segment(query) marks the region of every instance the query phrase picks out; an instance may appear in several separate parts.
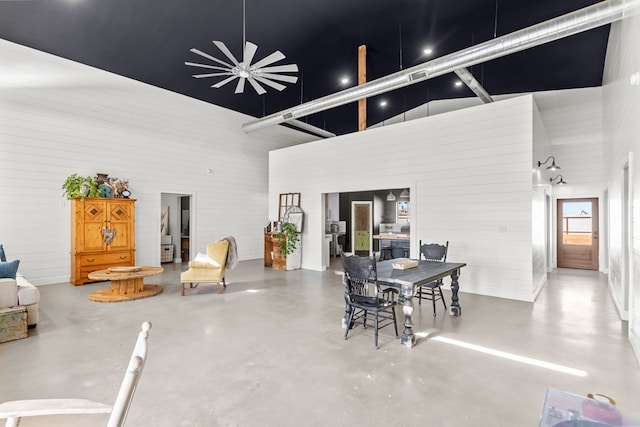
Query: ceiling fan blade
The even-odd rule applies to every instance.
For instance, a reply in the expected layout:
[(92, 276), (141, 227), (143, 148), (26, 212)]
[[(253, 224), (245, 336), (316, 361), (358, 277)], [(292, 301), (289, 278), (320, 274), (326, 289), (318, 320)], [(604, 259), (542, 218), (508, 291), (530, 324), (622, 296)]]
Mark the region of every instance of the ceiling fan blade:
[(213, 41), (214, 44), (232, 61), (234, 65), (238, 66), (240, 64), (239, 63), (232, 53), (230, 51), (223, 42), (217, 41)]
[(218, 70), (227, 71), (230, 69), (221, 67), (211, 65), (196, 63), (189, 62), (185, 62), (185, 65), (199, 67), (204, 68)]
[(239, 76), (233, 75), (232, 76), (217, 83), (211, 86), (212, 87), (216, 88), (220, 88), (234, 79), (238, 77)]
[(190, 51), (204, 57), (220, 64), (224, 65), (229, 68), (233, 68), (233, 66), (206, 53), (194, 48), (193, 47)]
[(279, 91), (283, 90), (287, 87), (283, 85), (272, 81), (262, 77), (256, 76), (254, 76), (255, 80), (256, 80)]
[(283, 52), (277, 51), (276, 51), (259, 61), (252, 65), (252, 68), (257, 69), (258, 69), (264, 66), (269, 65), (285, 58), (285, 55), (281, 53)]
[(267, 73), (259, 73), (259, 76), (266, 79), (270, 79), (275, 80), (282, 81), (290, 83), (296, 83), (298, 79), (299, 78), (295, 76), (283, 75)]
[(259, 71), (264, 72), (299, 72), (298, 68), (296, 64), (289, 64), (285, 65), (282, 65), (270, 67), (265, 67), (260, 69)]
[(245, 47), (243, 58), (243, 63), (246, 67), (250, 66), (252, 60), (257, 50), (257, 45), (246, 40)]
[(198, 78), (203, 78), (221, 76), (229, 76), (234, 74), (230, 72), (224, 72), (222, 73), (218, 73), (198, 74), (194, 75), (191, 77)]
[(235, 91), (235, 93), (243, 93), (246, 79), (241, 77), (238, 82)]
[(266, 91), (254, 78), (250, 77), (246, 79), (249, 81), (249, 82), (259, 95), (266, 93)]

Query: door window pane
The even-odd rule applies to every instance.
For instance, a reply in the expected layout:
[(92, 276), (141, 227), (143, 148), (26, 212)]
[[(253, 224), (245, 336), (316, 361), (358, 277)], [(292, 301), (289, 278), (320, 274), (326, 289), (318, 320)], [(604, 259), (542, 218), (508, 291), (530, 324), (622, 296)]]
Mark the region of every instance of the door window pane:
[(579, 202), (563, 202), (563, 244), (578, 245), (592, 245), (592, 206), (591, 202)]

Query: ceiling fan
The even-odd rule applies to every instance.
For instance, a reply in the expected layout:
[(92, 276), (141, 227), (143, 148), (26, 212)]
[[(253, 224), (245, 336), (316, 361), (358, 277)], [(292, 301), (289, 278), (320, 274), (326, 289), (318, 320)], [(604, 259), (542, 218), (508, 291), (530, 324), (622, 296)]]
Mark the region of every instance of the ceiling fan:
[(210, 87), (219, 88), (234, 80), (239, 78), (234, 93), (243, 93), (245, 84), (247, 80), (258, 94), (263, 94), (267, 92), (260, 83), (280, 91), (284, 90), (286, 86), (275, 81), (294, 83), (299, 79), (295, 76), (275, 74), (286, 72), (297, 72), (299, 67), (295, 64), (268, 66), (285, 58), (284, 54), (278, 50), (251, 65), (251, 63), (259, 46), (255, 44), (245, 40), (242, 61), (238, 61), (222, 41), (212, 41), (229, 60), (231, 64), (214, 57), (200, 50), (193, 48), (189, 50), (220, 65), (213, 65), (190, 62), (185, 62), (185, 65), (209, 69), (218, 71), (213, 73), (196, 74), (192, 77), (201, 78), (228, 76)]
[(230, 60), (231, 64), (214, 57), (200, 50), (193, 48), (190, 51), (212, 61), (219, 65), (214, 65), (189, 62), (185, 62), (185, 65), (213, 70), (217, 72), (192, 75), (196, 78), (202, 78), (228, 76), (210, 87), (219, 88), (236, 79), (238, 80), (235, 90), (235, 94), (244, 92), (245, 83), (247, 79), (259, 96), (267, 92), (260, 83), (271, 87), (279, 91), (285, 90), (286, 86), (278, 82), (296, 83), (298, 78), (295, 76), (275, 74), (277, 73), (298, 72), (298, 67), (294, 64), (268, 66), (285, 58), (284, 54), (278, 50), (253, 64), (251, 63), (259, 46), (246, 40), (245, 34), (246, 20), (246, 9), (245, 0), (243, 0), (243, 53), (242, 62), (238, 61), (222, 41), (213, 41), (220, 51)]

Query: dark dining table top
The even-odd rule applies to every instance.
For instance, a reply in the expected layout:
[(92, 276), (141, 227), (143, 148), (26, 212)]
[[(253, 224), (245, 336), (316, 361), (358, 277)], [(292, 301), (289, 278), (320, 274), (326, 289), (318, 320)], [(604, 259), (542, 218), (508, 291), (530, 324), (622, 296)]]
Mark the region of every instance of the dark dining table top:
[(467, 263), (441, 262), (437, 262), (420, 260), (417, 266), (403, 270), (393, 268), (393, 263), (404, 260), (399, 258), (388, 260), (378, 262), (376, 266), (378, 281), (385, 282), (391, 284), (417, 286), (431, 282), (449, 276), (454, 272), (465, 266)]

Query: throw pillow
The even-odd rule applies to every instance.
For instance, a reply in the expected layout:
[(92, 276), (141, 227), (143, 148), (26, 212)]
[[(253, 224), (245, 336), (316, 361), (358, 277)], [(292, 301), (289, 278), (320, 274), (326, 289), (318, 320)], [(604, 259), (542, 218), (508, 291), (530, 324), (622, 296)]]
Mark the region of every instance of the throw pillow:
[(2, 243), (1, 245), (0, 243), (0, 262), (6, 262), (6, 258)]
[(0, 278), (8, 278), (15, 279), (19, 264), (20, 260), (15, 260), (8, 262), (0, 262)]

